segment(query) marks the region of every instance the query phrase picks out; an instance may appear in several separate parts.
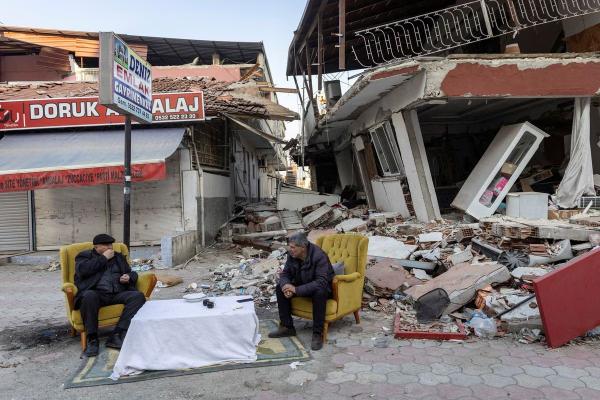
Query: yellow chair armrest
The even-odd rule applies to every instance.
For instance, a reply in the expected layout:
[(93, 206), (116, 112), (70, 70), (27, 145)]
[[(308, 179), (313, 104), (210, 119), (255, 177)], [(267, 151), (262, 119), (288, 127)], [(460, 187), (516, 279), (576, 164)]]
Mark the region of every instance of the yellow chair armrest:
[(62, 290), (64, 293), (68, 293), (69, 291), (73, 293), (73, 295), (76, 295), (78, 291), (77, 287), (72, 283), (68, 282), (62, 285)]
[(70, 311), (74, 309), (74, 300), (78, 290), (76, 286), (72, 283), (68, 282), (62, 285), (62, 291), (65, 293), (69, 307)]
[(334, 282), (352, 282), (361, 277), (361, 273), (355, 272), (350, 274), (344, 275), (336, 275), (334, 278)]
[(137, 280), (136, 287), (139, 291), (143, 293), (146, 298), (149, 298), (153, 291), (157, 281), (156, 275), (153, 273), (140, 273)]
[(361, 274), (357, 272), (346, 275), (339, 275), (334, 278), (333, 289), (333, 296), (338, 304), (338, 315), (343, 315), (360, 309), (362, 304), (362, 300), (364, 281)]

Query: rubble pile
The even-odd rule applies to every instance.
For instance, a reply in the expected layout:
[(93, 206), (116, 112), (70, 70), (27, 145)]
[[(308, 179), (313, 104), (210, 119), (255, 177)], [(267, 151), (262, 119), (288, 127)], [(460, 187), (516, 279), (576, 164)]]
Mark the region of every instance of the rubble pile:
[(207, 291), (218, 294), (225, 295), (249, 295), (254, 297), (256, 305), (267, 306), (276, 302), (275, 291), (275, 287), (278, 275), (282, 268), (287, 256), (285, 248), (272, 251), (266, 258), (260, 258), (265, 252), (249, 247), (241, 249), (243, 254), (253, 256), (253, 258), (241, 258), (238, 264), (221, 264), (211, 272), (211, 284), (204, 287)]
[(469, 333), (488, 338), (509, 334), (524, 342), (543, 340), (544, 326), (535, 294), (533, 281), (548, 274), (575, 257), (588, 252), (600, 244), (600, 213), (593, 210), (548, 210), (549, 219), (530, 219), (497, 214), (474, 222), (465, 222), (466, 217), (453, 215), (428, 223), (418, 223), (412, 218), (406, 219), (396, 212), (379, 212), (361, 204), (349, 209), (345, 203), (330, 204), (329, 198), (312, 195), (316, 202), (307, 206), (305, 202), (295, 210), (280, 210), (274, 202), (241, 207), (235, 217), (221, 228), (221, 240), (242, 246), (243, 258), (237, 265), (221, 265), (213, 271), (213, 290), (223, 293), (252, 294), (258, 304), (267, 306), (276, 302), (274, 294), (278, 270), (285, 262), (286, 237), (297, 230), (306, 230), (311, 243), (325, 235), (350, 232), (369, 236), (368, 259), (363, 298), (363, 308), (395, 317), (396, 336), (447, 339), (466, 337)]

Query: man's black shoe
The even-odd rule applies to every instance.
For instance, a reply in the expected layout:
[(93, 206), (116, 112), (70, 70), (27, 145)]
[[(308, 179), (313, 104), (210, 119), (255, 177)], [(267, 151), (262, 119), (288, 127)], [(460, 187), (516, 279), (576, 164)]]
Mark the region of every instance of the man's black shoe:
[(277, 330), (270, 332), (268, 335), (269, 338), (278, 338), (285, 337), (296, 336), (296, 331), (294, 327), (290, 328), (283, 326), (279, 326)]
[(323, 348), (323, 341), (322, 334), (313, 333), (311, 344), (311, 348), (313, 351), (317, 351)]
[(85, 356), (90, 357), (94, 357), (98, 355), (99, 351), (99, 343), (98, 339), (92, 339), (87, 341), (86, 350), (85, 348), (84, 354)]
[(116, 349), (121, 349), (123, 342), (119, 333), (112, 333), (107, 340), (106, 345), (108, 347)]

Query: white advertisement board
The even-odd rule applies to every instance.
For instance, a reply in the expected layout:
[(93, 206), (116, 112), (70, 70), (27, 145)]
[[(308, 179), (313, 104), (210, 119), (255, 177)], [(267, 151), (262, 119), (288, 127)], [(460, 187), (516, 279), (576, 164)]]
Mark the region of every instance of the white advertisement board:
[(137, 54), (120, 38), (112, 32), (100, 32), (100, 82), (99, 98), (101, 104), (120, 113), (129, 115), (135, 120), (141, 123), (152, 123), (152, 82), (151, 65)]

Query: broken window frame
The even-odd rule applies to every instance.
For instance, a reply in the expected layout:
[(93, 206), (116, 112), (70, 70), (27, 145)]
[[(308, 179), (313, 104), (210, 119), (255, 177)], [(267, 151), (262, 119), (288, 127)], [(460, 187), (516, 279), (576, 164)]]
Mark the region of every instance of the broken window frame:
[(384, 176), (405, 176), (405, 172), (396, 140), (393, 129), (389, 121), (382, 122), (384, 123), (376, 125), (369, 129), (369, 132), (378, 161)]

